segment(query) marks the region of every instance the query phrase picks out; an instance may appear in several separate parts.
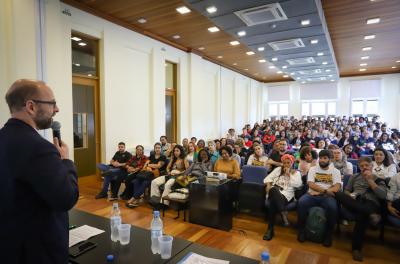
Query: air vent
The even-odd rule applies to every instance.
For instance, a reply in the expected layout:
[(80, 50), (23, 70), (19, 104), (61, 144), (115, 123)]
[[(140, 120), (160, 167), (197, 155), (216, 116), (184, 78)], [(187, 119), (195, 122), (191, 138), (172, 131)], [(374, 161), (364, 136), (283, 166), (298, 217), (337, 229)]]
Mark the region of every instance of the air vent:
[(291, 65), (300, 65), (311, 64), (315, 63), (315, 61), (313, 57), (306, 57), (308, 58), (303, 58), (291, 59), (285, 60)]
[(305, 46), (303, 42), (300, 38), (296, 38), (298, 39), (292, 39), (280, 41), (270, 42), (267, 44), (269, 45), (276, 51), (291, 49), (300, 48)]
[(267, 23), (284, 20), (287, 20), (287, 17), (279, 3), (273, 3), (275, 4), (270, 4), (256, 7), (238, 11), (234, 12), (247, 26), (251, 26), (260, 24)]

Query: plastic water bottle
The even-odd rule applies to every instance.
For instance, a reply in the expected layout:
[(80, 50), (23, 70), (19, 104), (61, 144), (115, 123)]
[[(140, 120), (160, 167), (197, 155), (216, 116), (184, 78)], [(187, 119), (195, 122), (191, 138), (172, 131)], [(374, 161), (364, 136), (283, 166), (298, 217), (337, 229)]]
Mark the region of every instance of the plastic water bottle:
[(268, 251), (263, 251), (265, 252), (262, 252), (261, 256), (261, 260), (260, 264), (270, 264), (270, 256)]
[(113, 242), (117, 242), (119, 238), (118, 229), (118, 227), (121, 223), (120, 209), (119, 208), (118, 203), (113, 203), (111, 214), (110, 222), (111, 232), (111, 239)]
[(161, 218), (160, 220), (160, 215), (159, 211), (154, 211), (153, 218), (151, 224), (151, 249), (153, 254), (160, 254), (160, 251), (158, 238), (162, 236), (163, 234), (163, 224)]

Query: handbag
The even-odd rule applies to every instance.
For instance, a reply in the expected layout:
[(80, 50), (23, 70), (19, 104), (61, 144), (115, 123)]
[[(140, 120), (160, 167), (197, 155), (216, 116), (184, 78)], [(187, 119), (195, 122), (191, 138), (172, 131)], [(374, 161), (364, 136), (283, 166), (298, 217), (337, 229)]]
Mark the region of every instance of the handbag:
[(192, 176), (178, 176), (176, 179), (176, 184), (177, 182), (180, 186), (185, 187), (187, 187), (190, 183), (198, 179), (196, 178), (198, 177)]

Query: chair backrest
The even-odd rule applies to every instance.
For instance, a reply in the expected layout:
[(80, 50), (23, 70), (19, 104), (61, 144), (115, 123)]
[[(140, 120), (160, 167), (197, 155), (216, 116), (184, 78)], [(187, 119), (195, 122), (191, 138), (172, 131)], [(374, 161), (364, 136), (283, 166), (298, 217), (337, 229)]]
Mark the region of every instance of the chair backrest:
[(241, 168), (242, 169), (245, 163), (245, 157), (241, 157), (240, 169)]
[(242, 183), (252, 183), (263, 184), (263, 181), (266, 176), (267, 176), (268, 172), (267, 168), (265, 167), (260, 166), (244, 165), (242, 169)]
[(358, 168), (358, 159), (349, 159), (351, 158), (347, 159), (347, 161), (351, 163), (353, 166), (353, 174), (354, 174), (358, 173), (359, 169)]

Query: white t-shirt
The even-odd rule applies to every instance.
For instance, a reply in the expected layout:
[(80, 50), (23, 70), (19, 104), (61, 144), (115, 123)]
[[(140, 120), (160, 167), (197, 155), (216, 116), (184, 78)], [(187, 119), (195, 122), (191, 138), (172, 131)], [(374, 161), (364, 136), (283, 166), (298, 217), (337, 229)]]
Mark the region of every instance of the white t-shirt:
[[(337, 183), (342, 184), (340, 171), (335, 168), (331, 162), (327, 170), (323, 170), (318, 164), (315, 166), (310, 168), (308, 174), (308, 182), (313, 182), (325, 190), (329, 189), (330, 188)], [(309, 193), (311, 189), (312, 188), (310, 188)]]
[(256, 159), (255, 154), (254, 154), (250, 155), (250, 156), (248, 160), (247, 165), (258, 166), (263, 166), (265, 167), (267, 163), (268, 157), (264, 155), (265, 156), (262, 156), (258, 159)]
[(280, 191), (286, 198), (289, 202), (294, 196), (295, 188), (301, 187), (302, 183), (301, 175), (299, 171), (295, 171), (294, 173), (289, 176), (291, 177), (284, 175), (280, 175), (281, 173), (281, 168), (283, 167), (277, 167), (265, 178), (264, 179), (264, 183), (272, 183), (273, 185), (277, 185), (281, 187), (282, 188)]

